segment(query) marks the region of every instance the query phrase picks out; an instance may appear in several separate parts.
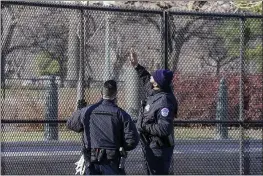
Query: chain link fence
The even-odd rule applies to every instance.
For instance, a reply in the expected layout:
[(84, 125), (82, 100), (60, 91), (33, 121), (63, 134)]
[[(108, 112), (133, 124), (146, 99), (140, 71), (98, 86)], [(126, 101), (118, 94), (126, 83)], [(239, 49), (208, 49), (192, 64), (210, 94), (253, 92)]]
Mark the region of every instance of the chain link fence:
[[(144, 99), (144, 92), (135, 72), (128, 61), (130, 47), (138, 52), (139, 62), (151, 72), (159, 68), (168, 68), (174, 71), (173, 89), (179, 103), (178, 119), (175, 119), (175, 137), (176, 141), (171, 169), (171, 174), (212, 174), (263, 174), (262, 148), (263, 82), (262, 39), (262, 16), (229, 14), (212, 14), (168, 11), (109, 8), (73, 5), (15, 2), (1, 2), (1, 36), (2, 40), (1, 59), (1, 133), (2, 142), (1, 157), (2, 174), (42, 174), (46, 175), (75, 174), (75, 162), (80, 158), (81, 142), (81, 135), (68, 130), (64, 123), (75, 109), (77, 100), (83, 97), (90, 105), (101, 99), (101, 89), (103, 81), (112, 78), (118, 81), (118, 105), (125, 110), (135, 119), (138, 115), (140, 100)], [(144, 174), (142, 167), (142, 152), (139, 145), (135, 150), (130, 152), (126, 164), (126, 174)]]

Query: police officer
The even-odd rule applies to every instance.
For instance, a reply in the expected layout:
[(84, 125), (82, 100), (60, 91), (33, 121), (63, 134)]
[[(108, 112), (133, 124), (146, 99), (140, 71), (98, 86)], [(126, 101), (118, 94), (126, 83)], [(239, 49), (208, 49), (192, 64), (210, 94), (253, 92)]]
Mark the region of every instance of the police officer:
[(130, 54), (130, 60), (131, 64), (136, 70), (139, 76), (139, 78), (143, 83), (146, 93), (146, 100), (142, 104), (141, 111), (136, 124), (137, 128), (139, 132), (143, 151), (144, 155), (145, 164), (145, 168), (148, 174), (155, 175), (166, 175), (169, 173), (169, 169), (171, 162), (173, 153), (174, 145), (174, 131), (173, 120), (177, 114), (177, 101), (171, 89), (170, 85), (172, 81), (173, 75), (172, 71), (160, 69), (155, 71), (151, 76), (145, 68), (138, 63), (137, 56), (133, 49)]
[(114, 80), (109, 80), (104, 83), (102, 93), (103, 97), (101, 101), (89, 107), (85, 107), (74, 112), (71, 118), (67, 122), (67, 127), (72, 130), (76, 132), (83, 132), (83, 138), (85, 149), (85, 155), (86, 167), (85, 174), (92, 175), (113, 175), (124, 174), (121, 169), (119, 169), (121, 154), (119, 150), (122, 146), (126, 152), (135, 149), (139, 141), (138, 133), (135, 125), (132, 121), (130, 115), (116, 105), (117, 85)]

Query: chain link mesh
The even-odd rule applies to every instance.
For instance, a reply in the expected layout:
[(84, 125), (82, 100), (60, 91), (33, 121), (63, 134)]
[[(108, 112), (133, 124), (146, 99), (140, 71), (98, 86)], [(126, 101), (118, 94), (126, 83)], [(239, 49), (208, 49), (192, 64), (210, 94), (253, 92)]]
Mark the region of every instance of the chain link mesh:
[[(120, 11), (79, 8), (66, 8), (38, 6), (17, 5), (5, 3), (1, 8), (1, 35), (2, 39), (1, 62), (1, 117), (5, 120), (67, 120), (76, 108), (78, 97), (83, 97), (89, 105), (97, 102), (101, 97), (101, 88), (104, 81), (108, 79), (116, 79), (118, 86), (118, 93), (117, 97), (118, 105), (129, 113), (133, 119), (137, 118), (141, 100), (145, 99), (143, 85), (139, 83), (136, 73), (129, 63), (129, 48), (134, 48), (138, 54), (139, 63), (147, 68), (150, 73), (156, 69), (165, 67), (164, 48), (164, 20), (162, 12), (151, 13), (146, 11)], [(178, 120), (240, 120), (241, 112), (244, 119), (253, 121), (262, 120), (263, 107), (262, 44), (262, 19), (242, 16), (244, 24), (242, 29), (239, 17), (228, 17), (213, 15), (194, 15), (171, 12), (168, 17), (168, 67), (174, 72), (173, 89), (179, 103)], [(170, 174), (238, 174), (242, 173), (255, 174), (262, 174), (262, 121), (260, 125), (251, 124), (240, 127), (240, 124), (200, 123), (177, 123), (175, 129), (175, 137), (176, 141)], [(2, 153), (1, 160), (2, 174), (37, 174), (46, 175), (73, 174), (75, 170), (75, 162), (80, 158), (81, 142), (81, 135), (68, 130), (63, 123), (15, 123), (1, 123)], [(143, 158), (140, 144), (136, 149), (130, 152), (126, 164), (126, 174), (143, 174), (142, 162)], [(243, 59), (239, 56), (243, 47)]]

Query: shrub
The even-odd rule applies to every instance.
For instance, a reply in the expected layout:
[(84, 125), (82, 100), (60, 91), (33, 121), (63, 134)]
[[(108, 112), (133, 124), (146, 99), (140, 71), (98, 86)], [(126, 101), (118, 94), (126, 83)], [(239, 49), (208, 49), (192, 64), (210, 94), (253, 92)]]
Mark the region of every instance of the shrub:
[(38, 73), (40, 76), (47, 75), (58, 75), (60, 70), (60, 69), (58, 61), (51, 57), (50, 54), (46, 53), (47, 52), (42, 52), (42, 53), (38, 55), (36, 59), (37, 63)]
[[(219, 84), (221, 76), (218, 77), (208, 74), (197, 76), (193, 76), (181, 75), (180, 73), (176, 73), (173, 81), (174, 91), (179, 103), (179, 107), (178, 118), (183, 119), (193, 119), (204, 120), (215, 119), (216, 115), (216, 109), (218, 94)], [(257, 75), (246, 75), (247, 80), (244, 87), (244, 91), (245, 99), (248, 99), (248, 107), (245, 111), (245, 119), (254, 120), (260, 120), (263, 112), (262, 93), (263, 88), (262, 83), (262, 73)], [(240, 76), (238, 75), (225, 75), (226, 80), (228, 89), (228, 108), (229, 120), (235, 120), (239, 119), (239, 84)]]

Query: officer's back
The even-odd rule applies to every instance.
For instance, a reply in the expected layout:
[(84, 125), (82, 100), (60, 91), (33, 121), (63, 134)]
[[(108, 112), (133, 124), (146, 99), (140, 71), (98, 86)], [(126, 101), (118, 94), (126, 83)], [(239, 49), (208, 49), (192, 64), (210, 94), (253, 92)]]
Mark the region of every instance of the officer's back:
[(84, 143), (88, 156), (89, 163), (86, 167), (86, 174), (103, 174), (107, 175), (114, 174), (123, 174), (119, 168), (118, 169), (121, 155), (119, 151), (120, 147), (123, 147), (125, 151), (129, 151), (135, 149), (139, 141), (138, 133), (136, 129), (135, 125), (132, 121), (130, 116), (123, 110), (117, 106), (115, 102), (117, 93), (117, 86), (115, 81), (110, 80), (105, 82), (102, 91), (103, 99), (99, 102), (89, 107), (82, 108), (82, 109), (74, 113), (72, 117), (68, 120), (67, 125), (68, 128), (74, 131), (79, 132), (83, 131), (84, 133), (83, 139)]
[[(101, 103), (97, 107), (92, 110), (90, 117), (90, 123), (86, 117), (84, 124), (90, 125), (91, 147), (92, 148), (117, 149), (124, 147), (126, 151), (132, 150), (136, 147), (136, 143), (138, 142), (136, 129), (129, 115), (115, 104), (114, 100), (107, 99), (103, 99)], [(128, 142), (127, 139), (131, 139)], [(124, 136), (122, 136), (125, 135), (125, 139)]]

